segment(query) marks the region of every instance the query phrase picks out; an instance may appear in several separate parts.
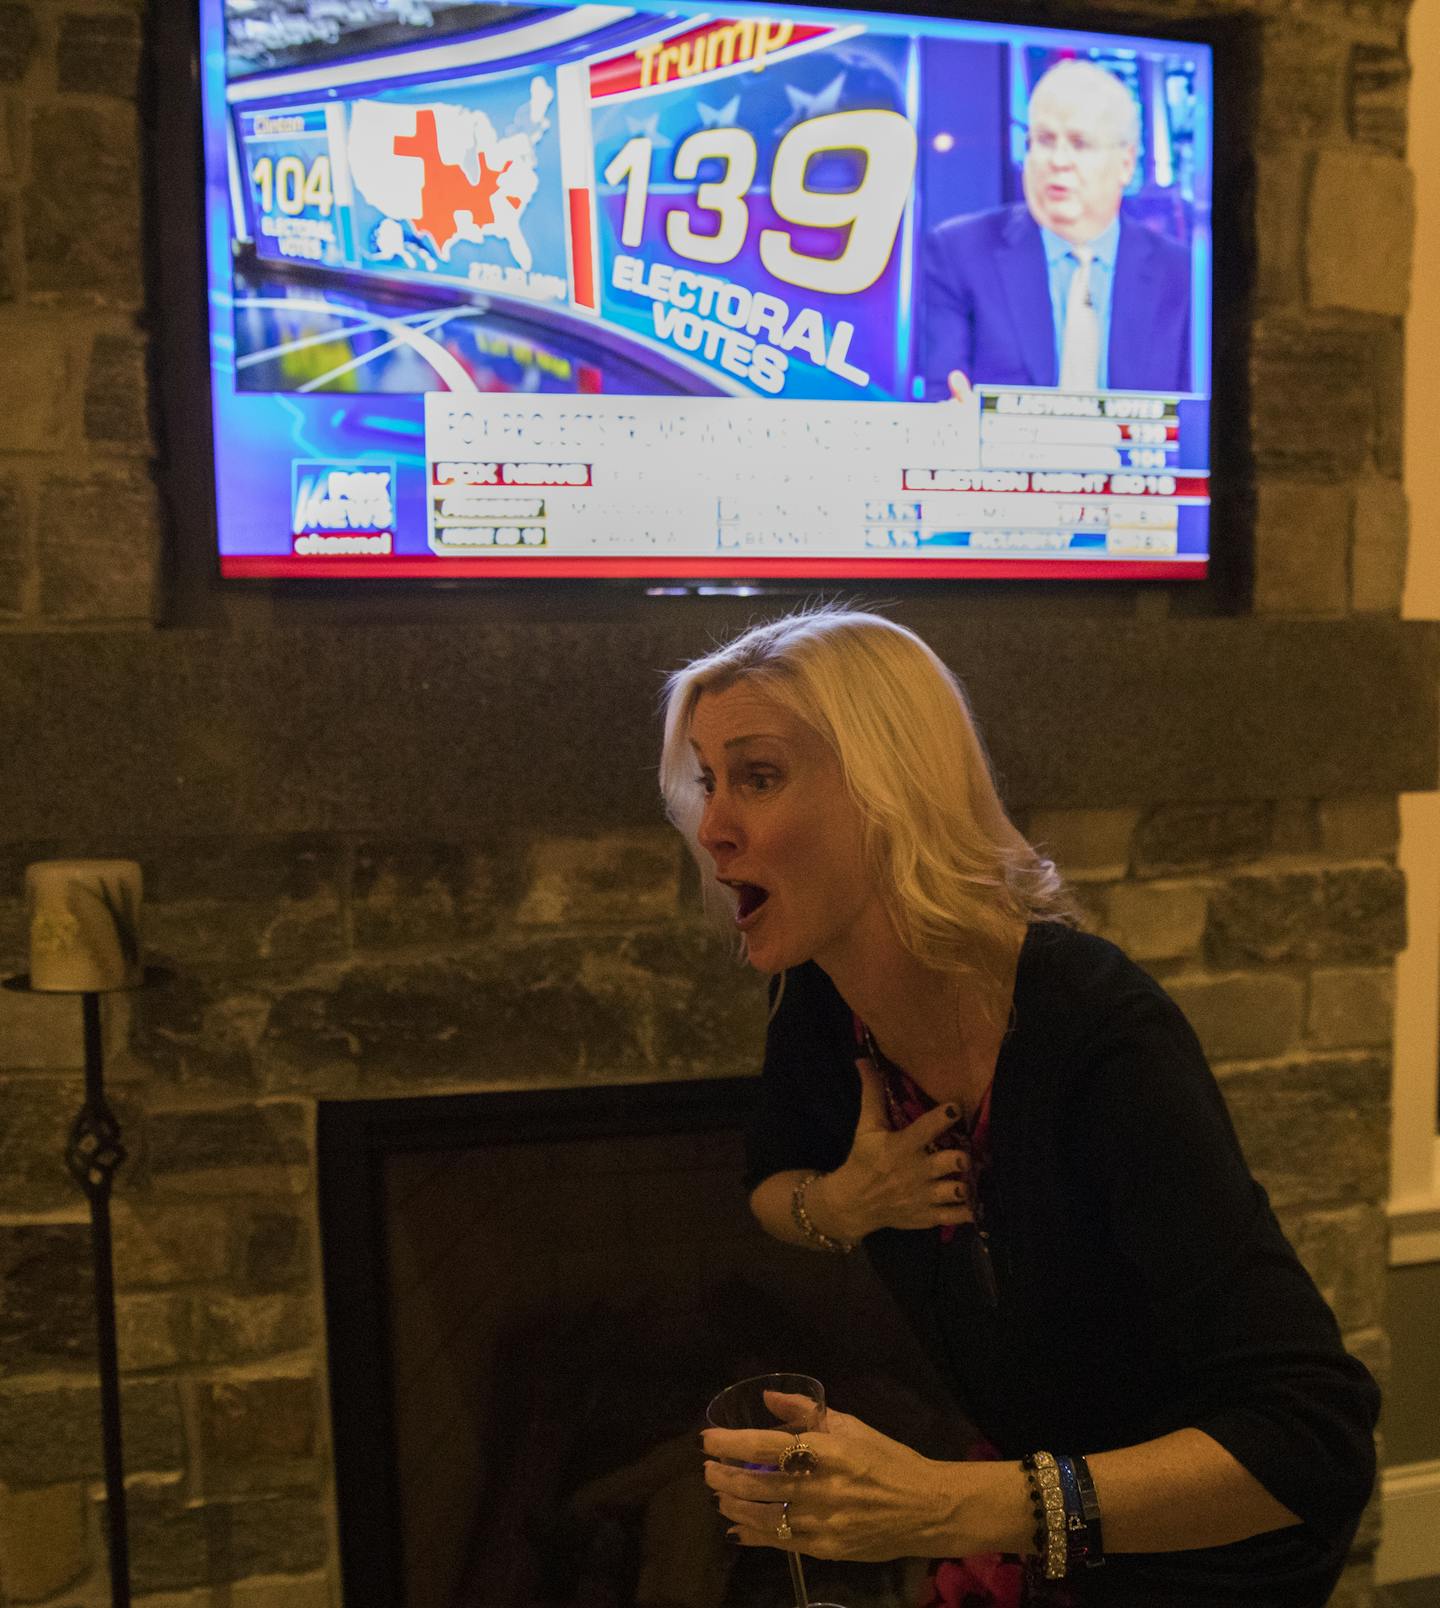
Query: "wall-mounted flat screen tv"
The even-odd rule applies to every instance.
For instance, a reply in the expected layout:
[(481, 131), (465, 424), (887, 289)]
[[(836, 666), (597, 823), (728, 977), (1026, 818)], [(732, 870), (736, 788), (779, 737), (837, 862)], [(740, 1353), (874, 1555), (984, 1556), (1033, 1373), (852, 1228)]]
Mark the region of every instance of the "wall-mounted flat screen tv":
[(1211, 51), (1205, 44), (1093, 31), (781, 4), (703, 8), (678, 0), (562, 7), (430, 0), (202, 0), (200, 37), (215, 485), (221, 576), (235, 578), (645, 577), (678, 579), (1047, 577), (1198, 578), (1206, 574), (1210, 507), (1213, 104)]

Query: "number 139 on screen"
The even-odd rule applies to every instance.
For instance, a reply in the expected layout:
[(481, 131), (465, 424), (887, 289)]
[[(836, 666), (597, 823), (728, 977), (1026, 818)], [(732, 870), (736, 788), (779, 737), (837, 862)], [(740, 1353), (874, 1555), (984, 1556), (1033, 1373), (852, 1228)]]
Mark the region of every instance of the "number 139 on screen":
[[(898, 112), (876, 109), (826, 114), (797, 124), (778, 142), (769, 176), (769, 205), (782, 223), (847, 232), (838, 256), (814, 256), (798, 248), (788, 228), (762, 227), (757, 237), (761, 264), (777, 280), (812, 292), (845, 295), (861, 293), (877, 281), (889, 262), (911, 191), (917, 156), (917, 138), (913, 125)], [(672, 252), (688, 260), (717, 267), (736, 259), (751, 235), (749, 195), (756, 179), (760, 153), (753, 135), (740, 127), (697, 130), (674, 148), (671, 177), (682, 184), (697, 180), (702, 162), (721, 163), (720, 176), (695, 183), (694, 204), (715, 223), (707, 233), (695, 230), (689, 211), (674, 207), (664, 214), (665, 237)], [(607, 183), (625, 191), (619, 238), (631, 250), (644, 245), (654, 152), (653, 139), (639, 135), (625, 142), (603, 171)], [(814, 159), (840, 152), (858, 152), (864, 163), (860, 181), (848, 191), (810, 189), (806, 181)]]

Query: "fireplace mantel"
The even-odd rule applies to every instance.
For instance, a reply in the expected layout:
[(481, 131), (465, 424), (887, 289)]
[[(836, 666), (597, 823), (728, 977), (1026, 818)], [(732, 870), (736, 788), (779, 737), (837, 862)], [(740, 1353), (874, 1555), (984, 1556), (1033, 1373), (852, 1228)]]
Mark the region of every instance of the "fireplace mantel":
[[(90, 839), (142, 819), (152, 833), (454, 831), (465, 822), (518, 827), (542, 818), (553, 831), (611, 830), (656, 823), (657, 700), (665, 673), (708, 646), (714, 625), (670, 610), (651, 624), (630, 621), (545, 627), (484, 621), (458, 626), (335, 626), (257, 631), (145, 630), (0, 635), (0, 762), (8, 839)], [(1084, 808), (1425, 791), (1436, 786), (1440, 624), (1387, 619), (1001, 620), (969, 616), (961, 603), (937, 602), (893, 611), (918, 629), (966, 682), (1010, 807)]]

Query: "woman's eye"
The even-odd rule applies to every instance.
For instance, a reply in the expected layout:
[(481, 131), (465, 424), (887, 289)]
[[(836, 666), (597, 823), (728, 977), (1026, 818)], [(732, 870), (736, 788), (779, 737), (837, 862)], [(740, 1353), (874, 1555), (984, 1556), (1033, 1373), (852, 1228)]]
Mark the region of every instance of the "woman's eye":
[(713, 777), (702, 773), (694, 778), (694, 785), (708, 797), (713, 793), (714, 787)]
[(749, 773), (748, 780), (749, 784), (754, 790), (762, 792), (770, 790), (774, 785), (777, 779), (775, 772), (755, 770)]

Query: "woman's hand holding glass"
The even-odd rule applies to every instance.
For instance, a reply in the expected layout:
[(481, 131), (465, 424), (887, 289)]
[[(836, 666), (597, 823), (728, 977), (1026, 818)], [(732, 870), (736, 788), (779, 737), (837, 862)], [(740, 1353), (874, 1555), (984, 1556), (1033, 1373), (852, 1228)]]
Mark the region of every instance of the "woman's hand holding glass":
[[(742, 1380), (720, 1392), (708, 1405), (707, 1418), (718, 1430), (734, 1432), (772, 1431), (780, 1424), (789, 1438), (775, 1456), (775, 1462), (740, 1462), (739, 1468), (772, 1474), (813, 1468), (813, 1451), (803, 1437), (824, 1429), (826, 1417), (824, 1386), (812, 1376), (792, 1373), (771, 1373)], [(789, 1523), (790, 1502), (781, 1495), (769, 1510), (775, 1536), (786, 1550), (796, 1608), (840, 1608), (835, 1604), (811, 1604), (798, 1551), (785, 1544), (793, 1538)]]
[(968, 1198), (969, 1154), (957, 1148), (933, 1148), (935, 1141), (955, 1123), (958, 1113), (953, 1107), (941, 1106), (902, 1129), (892, 1130), (887, 1121), (882, 1074), (867, 1057), (856, 1060), (861, 1082), (861, 1109), (849, 1156), (839, 1169), (814, 1181), (807, 1192), (806, 1206), (820, 1231), (856, 1242), (877, 1228), (922, 1229), (974, 1221)]
[[(704, 1433), (705, 1477), (739, 1545), (773, 1547), (823, 1559), (881, 1563), (896, 1558), (958, 1555), (955, 1547), (965, 1545), (960, 1508), (964, 1465), (935, 1462), (869, 1427), (856, 1417), (826, 1408), (823, 1429), (803, 1431), (803, 1442), (815, 1454), (813, 1472), (781, 1472), (781, 1455), (798, 1438), (792, 1430), (711, 1428)], [(787, 1503), (789, 1538), (777, 1535), (776, 1512), (778, 1503)], [(777, 1416), (788, 1416), (786, 1398), (775, 1397), (771, 1405)]]

